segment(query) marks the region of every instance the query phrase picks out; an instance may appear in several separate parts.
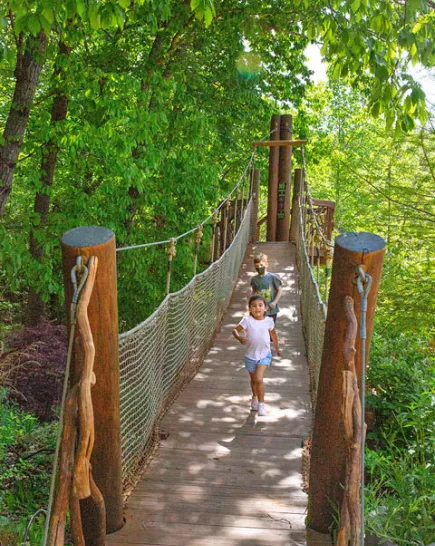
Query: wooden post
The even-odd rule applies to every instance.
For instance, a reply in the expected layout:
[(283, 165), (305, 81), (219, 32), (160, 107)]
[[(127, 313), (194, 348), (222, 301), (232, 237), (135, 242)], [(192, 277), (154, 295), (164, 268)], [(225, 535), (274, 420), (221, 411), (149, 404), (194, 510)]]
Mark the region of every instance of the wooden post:
[[(290, 198), (292, 146), (279, 147), (279, 165), (278, 188), (277, 223), (276, 234), (276, 241), (289, 241), (290, 213)], [(280, 140), (291, 140), (292, 130), (292, 115), (282, 115), (280, 126)]]
[(196, 233), (195, 234), (195, 242), (194, 257), (193, 272), (193, 276), (196, 276), (197, 268), (197, 264), (200, 247), (202, 236), (203, 238), (203, 228), (202, 224), (200, 224), (197, 229)]
[[(266, 241), (276, 241), (277, 212), (278, 198), (278, 187), (279, 165), (279, 147), (271, 146), (269, 153), (268, 195), (267, 214), (267, 232)], [(270, 129), (270, 140), (280, 140), (280, 115), (274, 115), (272, 117)]]
[(222, 209), (224, 215), (223, 219), (224, 223), (223, 230), (223, 249), (222, 254), (226, 251), (227, 246), (228, 230), (228, 221), (229, 211), (230, 201), (231, 200), (227, 199)]
[(253, 169), (252, 188), (252, 208), (251, 229), (251, 233), (250, 242), (255, 244), (257, 237), (257, 225), (258, 217), (259, 195), (260, 177), (260, 173), (259, 169)]
[[(238, 213), (238, 198), (237, 193), (238, 195), (237, 189), (235, 193), (234, 204), (234, 208), (233, 206), (234, 214), (233, 220), (234, 230), (234, 234), (236, 234), (238, 229), (238, 221), (237, 217)], [(242, 217), (240, 212), (240, 222)]]
[(291, 220), (290, 233), (290, 241), (297, 244), (298, 240), (299, 227), (299, 215), (298, 206), (301, 189), (302, 185), (303, 175), (303, 169), (295, 169), (294, 178), (294, 182), (292, 198)]
[(165, 295), (166, 294), (167, 296), (170, 292), (170, 288), (172, 271), (172, 262), (174, 258), (176, 255), (176, 246), (177, 240), (173, 238), (172, 238), (169, 243), (168, 247), (166, 248), (166, 252), (168, 255), (167, 278), (166, 289)]
[[(336, 238), (335, 244), (331, 283), (317, 398), (311, 457), (310, 482), (310, 495), (308, 517), (308, 526), (319, 533), (327, 533), (330, 526), (334, 521), (334, 510), (341, 506), (345, 481), (347, 445), (344, 435), (344, 426), (341, 405), (343, 398), (343, 386), (342, 373), (347, 367), (344, 349), (344, 345), (348, 323), (343, 308), (346, 296), (351, 296), (355, 303), (355, 314), (359, 322), (361, 298), (355, 280), (357, 276), (357, 266), (361, 266), (364, 271), (372, 276), (373, 282), (368, 298), (367, 323), (367, 363), (377, 296), (380, 282), (385, 246), (384, 240), (379, 236), (369, 233), (345, 233)], [(361, 382), (361, 341), (358, 336), (356, 343), (356, 354), (355, 363), (359, 386)]]
[[(89, 321), (93, 336), (95, 348), (94, 370), (97, 380), (92, 392), (95, 424), (95, 441), (91, 461), (94, 479), (104, 498), (107, 514), (107, 533), (115, 532), (123, 526), (119, 398), (118, 316), (115, 237), (112, 231), (106, 228), (93, 226), (75, 228), (65, 233), (62, 238), (62, 253), (66, 307), (69, 312), (73, 291), (71, 280), (71, 270), (76, 263), (77, 256), (83, 256), (86, 260), (91, 256), (97, 256), (99, 265), (98, 272), (88, 310)], [(94, 537), (95, 514), (86, 502), (81, 501), (82, 519), (87, 546), (95, 544)], [(83, 357), (82, 351), (77, 351), (71, 363), (71, 379), (73, 384), (81, 366)]]
[(212, 227), (213, 233), (212, 231), (211, 253), (211, 263), (213, 263), (218, 257), (219, 242), (218, 239), (219, 235), (218, 233), (219, 213), (215, 211), (213, 214)]

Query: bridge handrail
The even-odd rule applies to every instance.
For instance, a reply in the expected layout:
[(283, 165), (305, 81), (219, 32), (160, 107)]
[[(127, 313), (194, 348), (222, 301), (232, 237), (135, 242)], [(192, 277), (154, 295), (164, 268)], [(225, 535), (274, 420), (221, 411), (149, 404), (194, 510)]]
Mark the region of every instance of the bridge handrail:
[[(331, 242), (324, 236), (314, 208), (309, 186), (304, 168), (301, 173), (303, 178), (297, 206), (298, 214), (297, 261), (300, 277), (301, 311), (309, 366), (313, 409), (315, 408), (316, 396), (318, 385), (323, 346), (327, 307), (325, 301), (327, 297), (327, 288), (323, 297), (321, 290), (313, 269), (314, 265), (314, 252), (310, 252), (310, 246), (306, 237), (311, 237), (318, 250), (321, 242), (331, 247)], [(313, 239), (313, 228), (318, 234), (317, 238)], [(320, 253), (317, 252), (317, 263), (320, 264)], [(304, 151), (302, 147), (303, 166), (305, 167)]]
[(175, 396), (194, 375), (201, 364), (228, 305), (235, 284), (246, 247), (252, 236), (255, 198), (251, 195), (246, 198), (242, 220), (232, 242), (219, 258), (204, 271), (198, 274), (181, 290), (168, 294), (153, 314), (135, 327), (119, 335), (120, 395), (122, 469), (125, 494), (135, 485), (159, 439), (159, 421)]

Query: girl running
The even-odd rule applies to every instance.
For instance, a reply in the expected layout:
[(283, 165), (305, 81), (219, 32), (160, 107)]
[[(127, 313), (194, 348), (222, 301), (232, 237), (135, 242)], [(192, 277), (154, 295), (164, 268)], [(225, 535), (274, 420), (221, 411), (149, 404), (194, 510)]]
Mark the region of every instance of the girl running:
[(250, 379), (252, 392), (251, 410), (258, 411), (258, 416), (264, 416), (268, 414), (264, 403), (264, 387), (263, 380), (265, 372), (270, 365), (272, 356), (270, 346), (270, 341), (272, 340), (278, 356), (282, 354), (279, 348), (279, 343), (273, 319), (266, 316), (267, 308), (267, 303), (264, 297), (257, 295), (252, 295), (249, 300), (249, 309), (250, 315), (243, 318), (241, 322), (232, 331), (233, 335), (241, 344), (246, 345), (245, 362), (245, 366), (250, 375)]

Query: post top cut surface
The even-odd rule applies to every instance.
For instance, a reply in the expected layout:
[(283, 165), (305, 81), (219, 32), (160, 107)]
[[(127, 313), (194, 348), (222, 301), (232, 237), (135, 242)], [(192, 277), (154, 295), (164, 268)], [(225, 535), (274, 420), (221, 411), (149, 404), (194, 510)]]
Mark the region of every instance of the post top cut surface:
[(64, 234), (62, 238), (62, 244), (74, 247), (91, 247), (103, 244), (109, 241), (114, 237), (114, 233), (108, 228), (97, 226), (84, 226), (71, 229)]
[(341, 247), (351, 251), (366, 253), (377, 251), (384, 249), (386, 245), (384, 239), (378, 235), (366, 232), (346, 232), (336, 238), (335, 243)]

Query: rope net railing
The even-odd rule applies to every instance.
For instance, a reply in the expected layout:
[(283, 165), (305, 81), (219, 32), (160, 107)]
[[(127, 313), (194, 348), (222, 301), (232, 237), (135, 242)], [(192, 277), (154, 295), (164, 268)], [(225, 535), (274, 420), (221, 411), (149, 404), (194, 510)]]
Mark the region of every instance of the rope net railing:
[[(304, 149), (302, 148), (303, 169), (301, 169), (302, 178), (298, 202), (298, 211), (297, 258), (300, 280), (300, 301), (304, 335), (306, 344), (308, 363), (309, 367), (313, 410), (315, 409), (323, 347), (324, 336), (327, 308), (326, 303), (329, 289), (328, 282), (332, 257), (332, 244), (325, 235), (323, 228), (324, 222), (324, 210), (314, 205), (306, 175)], [(324, 282), (321, 286), (321, 270), (322, 254), (325, 267), (323, 271)]]
[(169, 293), (153, 314), (140, 324), (119, 336), (120, 380), (120, 405), (122, 464), (124, 491), (129, 491), (142, 472), (144, 465), (159, 437), (159, 421), (172, 400), (189, 380), (193, 377), (200, 366), (228, 305), (253, 228), (253, 199), (246, 195), (238, 229), (228, 247), (206, 270), (198, 274), (182, 289), (174, 293)]

